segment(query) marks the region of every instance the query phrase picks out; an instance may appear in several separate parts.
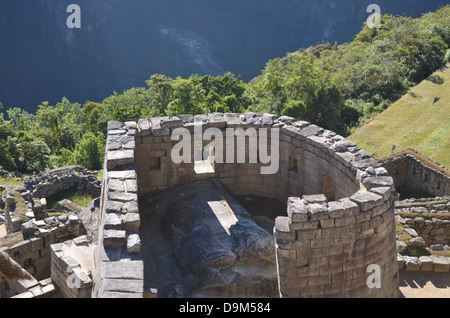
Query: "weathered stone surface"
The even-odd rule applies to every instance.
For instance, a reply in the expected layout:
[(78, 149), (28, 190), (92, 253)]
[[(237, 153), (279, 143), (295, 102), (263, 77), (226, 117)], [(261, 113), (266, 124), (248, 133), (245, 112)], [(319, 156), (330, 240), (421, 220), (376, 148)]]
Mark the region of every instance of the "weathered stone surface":
[(138, 234), (132, 234), (128, 236), (127, 241), (127, 253), (132, 254), (136, 254), (140, 253), (141, 247), (141, 242), (140, 238)]
[(304, 137), (304, 138), (318, 134), (321, 132), (323, 132), (323, 128), (320, 127), (313, 124), (311, 124), (304, 128), (299, 131), (299, 135)]
[(116, 150), (114, 151), (108, 151), (107, 154), (107, 168), (109, 169), (113, 169), (123, 165), (132, 164), (134, 161), (134, 151), (130, 150)]
[(328, 203), (328, 207), (329, 215), (330, 218), (340, 218), (344, 216), (345, 210), (343, 206), (338, 202), (334, 201)]
[(128, 213), (124, 215), (123, 220), (123, 228), (126, 230), (138, 230), (140, 225), (140, 217), (139, 213)]
[[(173, 249), (172, 254), (183, 274), (179, 284), (186, 295), (235, 295), (242, 296), (254, 294), (261, 295), (275, 295), (276, 278), (275, 255), (273, 236), (254, 221), (243, 207), (218, 183), (208, 180), (200, 180), (162, 191), (151, 193), (140, 202), (145, 209), (155, 215), (161, 215), (162, 228)], [(141, 229), (145, 224), (146, 217), (144, 211)], [(147, 244), (151, 244), (145, 237), (149, 234), (141, 233)], [(146, 254), (143, 245), (141, 253)], [(259, 268), (255, 273), (254, 268)]]
[(126, 231), (122, 230), (105, 230), (104, 232), (103, 241), (105, 246), (108, 247), (122, 247), (126, 246), (126, 242), (127, 237), (126, 235)]
[(118, 179), (122, 180), (131, 179), (135, 179), (137, 178), (135, 170), (124, 170), (122, 171), (109, 171), (108, 174), (108, 178), (111, 179)]
[(292, 197), (288, 199), (288, 204), (287, 211), (288, 215), (292, 222), (304, 222), (308, 221), (308, 212), (307, 208), (303, 203), (300, 198), (296, 197)]
[(382, 197), (376, 194), (369, 191), (360, 190), (351, 196), (350, 199), (356, 203), (360, 206), (361, 211), (365, 211), (374, 207), (382, 203)]
[(363, 179), (363, 182), (364, 186), (369, 188), (374, 187), (389, 187), (393, 186), (394, 182), (392, 177), (385, 176), (379, 177), (368, 177)]
[(403, 256), (403, 257), (405, 260), (405, 266), (407, 271), (419, 271), (420, 269), (420, 264), (418, 260), (418, 257), (410, 256)]
[(311, 203), (322, 204), (326, 204), (328, 201), (324, 194), (317, 194), (315, 195), (306, 195), (302, 196), (302, 199), (308, 203), (313, 204)]
[(436, 272), (449, 272), (450, 266), (448, 259), (444, 256), (440, 255), (432, 255), (430, 256), (433, 261), (433, 270)]
[(143, 280), (129, 279), (105, 279), (103, 283), (103, 292), (114, 292), (125, 293), (129, 294), (138, 293), (142, 294), (143, 290)]
[(422, 247), (422, 248), (426, 246), (426, 244), (425, 240), (421, 237), (416, 237), (412, 239), (411, 238), (410, 243), (413, 245), (418, 247)]
[(144, 277), (144, 266), (143, 261), (119, 261), (117, 262), (103, 262), (101, 265), (105, 274), (105, 278), (110, 279), (129, 279), (142, 280)]
[(427, 256), (420, 256), (418, 260), (420, 264), (422, 272), (423, 271), (432, 271), (433, 269), (433, 261), (431, 257)]
[(146, 119), (139, 119), (137, 125), (141, 135), (149, 135), (151, 132), (151, 126), (150, 122)]
[(169, 119), (165, 118), (162, 118), (160, 122), (160, 127), (163, 128), (174, 128), (181, 127), (183, 124), (183, 120), (177, 117), (173, 117)]
[(328, 219), (329, 215), (328, 214), (328, 209), (325, 205), (321, 204), (310, 204), (309, 207), (309, 211), (310, 215), (309, 219), (310, 221), (314, 221)]
[(107, 127), (108, 130), (118, 130), (123, 128), (123, 123), (115, 121), (109, 121)]
[(260, 121), (261, 126), (265, 128), (266, 127), (271, 127), (278, 118), (278, 116), (273, 114), (264, 113)]
[(225, 128), (227, 123), (223, 113), (212, 113), (210, 114), (209, 115), (210, 127), (215, 128)]
[(120, 215), (115, 213), (109, 213), (105, 215), (104, 224), (104, 228), (108, 230), (113, 230), (111, 229), (120, 230), (122, 229), (122, 220)]
[(238, 114), (232, 113), (225, 113), (224, 116), (226, 123), (226, 127), (230, 128), (234, 128), (239, 127), (242, 125), (240, 116)]
[(106, 213), (121, 213), (124, 206), (124, 203), (119, 201), (115, 201), (109, 200), (106, 203)]
[(190, 114), (184, 114), (176, 116), (181, 119), (184, 123), (192, 123), (194, 120), (194, 115)]
[(404, 241), (398, 240), (396, 241), (397, 251), (399, 253), (400, 253), (404, 252), (407, 248), (407, 244)]

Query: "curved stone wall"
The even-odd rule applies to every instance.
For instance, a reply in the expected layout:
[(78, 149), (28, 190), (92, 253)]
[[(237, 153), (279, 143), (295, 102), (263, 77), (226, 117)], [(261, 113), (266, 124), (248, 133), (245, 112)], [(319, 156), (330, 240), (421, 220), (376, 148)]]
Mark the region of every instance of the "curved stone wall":
[[(108, 171), (122, 169), (124, 165), (135, 164), (138, 195), (139, 199), (151, 192), (165, 189), (195, 180), (213, 178), (220, 180), (233, 195), (254, 194), (275, 198), (288, 203), (286, 216), (277, 217), (274, 234), (279, 282), (280, 297), (396, 297), (398, 293), (398, 272), (396, 256), (393, 181), (385, 169), (356, 145), (331, 131), (323, 129), (315, 125), (289, 117), (279, 117), (268, 114), (261, 115), (248, 113), (242, 115), (215, 113), (217, 114), (142, 119), (135, 123), (125, 123), (124, 137), (108, 140), (107, 153), (105, 165)], [(172, 156), (174, 148), (180, 154), (193, 156), (205, 146), (216, 161), (211, 164), (191, 162), (175, 163)], [(219, 139), (215, 136), (208, 136), (207, 128), (214, 128), (213, 132), (227, 137), (227, 131), (248, 133), (245, 144), (237, 137)], [(276, 160), (278, 165), (275, 174), (262, 174), (261, 168), (271, 166)], [(266, 145), (271, 161), (262, 161), (261, 145)], [(179, 150), (179, 142), (188, 140), (191, 146)], [(194, 132), (201, 130), (206, 133), (199, 142)], [(136, 127), (137, 131), (130, 136), (128, 126)], [(256, 154), (249, 150), (258, 141)], [(126, 150), (128, 143), (133, 144), (133, 151)], [(173, 134), (181, 131), (188, 131), (187, 135)], [(226, 148), (233, 139), (234, 148)], [(246, 156), (239, 156), (244, 148)], [(221, 153), (220, 148), (227, 149), (226, 153)], [(213, 140), (215, 147), (210, 147)]]

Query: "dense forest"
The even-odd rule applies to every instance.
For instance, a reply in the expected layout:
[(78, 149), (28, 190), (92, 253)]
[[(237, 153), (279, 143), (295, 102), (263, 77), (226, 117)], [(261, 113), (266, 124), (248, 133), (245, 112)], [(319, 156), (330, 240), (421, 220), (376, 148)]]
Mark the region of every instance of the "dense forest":
[[(247, 82), (259, 74), (267, 61), (298, 49), (326, 41), (341, 44), (352, 41), (370, 14), (366, 9), (374, 0), (148, 0), (0, 0), (0, 100), (5, 108), (20, 107), (35, 114), (38, 104), (45, 100), (54, 105), (64, 96), (70, 100), (82, 103), (88, 100), (100, 101), (113, 93), (143, 85), (151, 74), (163, 74), (174, 79), (178, 76), (186, 78), (193, 74), (217, 76), (229, 71)], [(434, 12), (450, 2), (447, 0), (376, 0), (382, 14), (401, 15), (416, 18), (427, 12)], [(80, 6), (80, 29), (71, 29), (65, 24), (70, 15), (66, 10), (71, 3)]]
[(450, 5), (418, 18), (382, 16), (380, 28), (369, 28), (366, 24), (352, 42), (340, 45), (326, 42), (290, 53), (283, 57), (270, 60), (260, 74), (247, 83), (231, 72), (216, 76), (208, 75), (192, 75), (186, 78), (154, 74), (146, 82), (144, 87), (135, 87), (120, 93), (115, 93), (100, 102), (88, 101), (82, 105), (64, 98), (53, 106), (46, 102), (39, 105), (35, 115), (17, 107), (6, 109), (0, 118), (0, 164), (6, 170), (30, 173), (70, 164), (80, 164), (89, 169), (101, 169), (106, 137), (106, 125), (109, 120), (127, 121), (156, 116), (174, 116), (178, 114), (205, 114), (213, 112), (233, 112), (240, 113), (247, 111), (275, 113), (309, 121), (346, 135), (355, 127), (375, 112), (383, 110), (405, 93), (407, 89), (417, 84), (450, 60)]

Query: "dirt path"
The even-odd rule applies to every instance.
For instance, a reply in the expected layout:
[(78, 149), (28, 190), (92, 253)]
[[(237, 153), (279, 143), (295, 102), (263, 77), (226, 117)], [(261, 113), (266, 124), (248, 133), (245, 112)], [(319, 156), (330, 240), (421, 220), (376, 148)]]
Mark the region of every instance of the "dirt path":
[(400, 298), (450, 298), (450, 273), (445, 273), (425, 272), (421, 271), (417, 272), (400, 270), (400, 279), (399, 283), (400, 287)]

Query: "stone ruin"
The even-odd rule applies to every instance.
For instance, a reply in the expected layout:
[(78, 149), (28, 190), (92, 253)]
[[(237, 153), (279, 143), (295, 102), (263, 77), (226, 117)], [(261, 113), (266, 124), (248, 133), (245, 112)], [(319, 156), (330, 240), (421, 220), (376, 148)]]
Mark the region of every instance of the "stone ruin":
[[(32, 275), (32, 280), (0, 282), (0, 297), (50, 297), (57, 294), (56, 282), (55, 275), (57, 267), (51, 261), (52, 255), (50, 245), (65, 241), (65, 245), (70, 245), (72, 240), (79, 243), (83, 241), (79, 237), (88, 235), (91, 239), (93, 237), (90, 224), (94, 224), (91, 213), (99, 203), (99, 199), (92, 201), (84, 210), (71, 201), (64, 200), (56, 204), (54, 209), (48, 209), (46, 198), (56, 194), (61, 191), (75, 187), (83, 189), (95, 197), (100, 195), (100, 183), (96, 178), (96, 172), (90, 172), (78, 165), (54, 170), (23, 179), (24, 183), (14, 188), (10, 185), (6, 185), (4, 199), (4, 217), (0, 220), (6, 231), (0, 238), (0, 249), (11, 257), (13, 261)], [(63, 288), (62, 283), (57, 286)], [(51, 217), (49, 213), (55, 213)]]
[[(23, 267), (45, 269), (35, 281), (12, 284), (9, 292), (16, 297), (55, 297), (84, 298), (229, 297), (397, 297), (399, 281), (394, 206), (394, 183), (387, 170), (354, 144), (333, 132), (291, 117), (249, 113), (241, 114), (216, 114), (141, 119), (137, 122), (109, 122), (105, 161), (99, 197), (81, 212), (66, 220), (44, 220), (58, 226), (39, 229), (39, 236), (30, 237), (6, 249), (12, 258), (17, 257)], [(196, 139), (195, 131), (206, 133), (208, 127), (225, 134), (229, 128), (246, 133), (247, 137), (231, 136), (236, 145), (224, 161), (209, 160), (175, 163), (170, 155), (180, 140), (172, 137), (177, 128), (185, 128), (191, 140), (191, 159), (199, 152), (216, 159), (220, 156), (220, 143), (211, 144), (207, 138)], [(267, 146), (267, 153), (280, 155), (276, 173), (262, 174), (262, 169), (272, 164), (255, 157), (250, 150), (257, 142)], [(375, 266), (380, 270), (379, 289), (368, 285), (369, 270)], [(60, 231), (76, 224), (80, 231), (64, 238)], [(27, 186), (26, 195), (41, 192), (36, 184)], [(54, 187), (52, 179), (40, 178), (38, 183)]]
[[(394, 179), (396, 194), (395, 206), (397, 227), (397, 245), (399, 269), (410, 271), (431, 271), (443, 273), (450, 272), (450, 257), (430, 252), (450, 250), (450, 172), (447, 168), (412, 149), (407, 149), (377, 160), (388, 172)], [(430, 255), (414, 256), (410, 255), (408, 245), (421, 250), (421, 254), (428, 254)]]
[[(398, 276), (394, 203), (394, 182), (384, 168), (356, 145), (333, 132), (291, 117), (249, 113), (243, 114), (216, 114), (141, 119), (137, 122), (109, 122), (99, 216), (98, 240), (94, 255), (95, 272), (93, 276), (92, 297), (398, 297)], [(195, 162), (174, 163), (171, 157), (172, 150), (180, 139), (172, 140), (172, 133), (178, 128), (185, 128), (191, 133), (191, 158), (196, 155), (194, 129), (214, 128), (225, 133), (227, 128), (250, 130), (271, 149), (271, 134), (260, 135), (260, 127), (279, 132), (279, 168), (275, 174), (260, 174), (267, 163), (253, 162), (248, 150), (253, 144), (245, 137), (245, 145), (235, 148), (232, 157), (236, 158), (244, 150), (245, 163)], [(367, 282), (371, 265), (377, 265), (381, 273), (380, 288), (370, 288)], [(218, 150), (209, 146), (210, 141), (201, 140), (201, 148), (207, 148), (212, 156), (218, 156)], [(256, 198), (256, 209), (246, 210), (246, 198)], [(281, 203), (282, 209), (272, 209), (275, 205), (262, 203), (266, 198)]]

